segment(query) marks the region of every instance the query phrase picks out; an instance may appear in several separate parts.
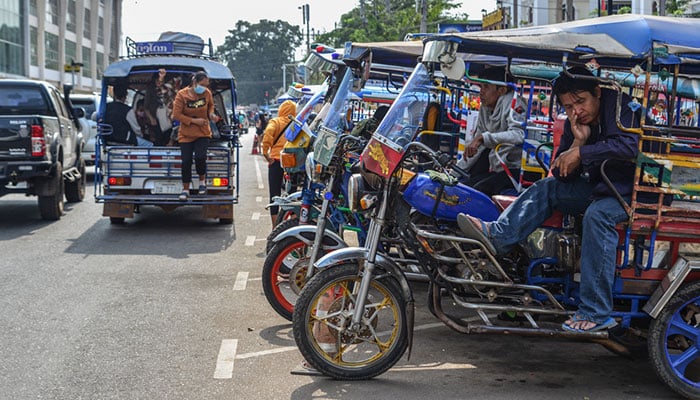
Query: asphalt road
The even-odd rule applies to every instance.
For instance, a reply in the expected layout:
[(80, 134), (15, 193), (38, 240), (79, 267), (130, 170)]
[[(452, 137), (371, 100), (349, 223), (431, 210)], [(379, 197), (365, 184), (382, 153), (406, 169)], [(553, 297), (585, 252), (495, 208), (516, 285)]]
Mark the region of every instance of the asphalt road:
[(263, 158), (249, 155), (253, 135), (243, 136), (241, 176), (241, 197), (233, 225), (219, 225), (216, 221), (200, 219), (198, 208), (181, 208), (169, 213), (154, 207), (144, 207), (136, 217), (123, 225), (111, 225), (89, 193), (85, 202), (69, 205), (63, 218), (53, 223), (40, 220), (35, 198), (5, 196), (0, 202), (0, 399), (426, 399), (672, 399), (677, 397), (656, 378), (648, 361), (623, 359), (594, 344), (504, 336), (463, 336), (439, 324), (425, 309), (425, 287), (415, 287), (419, 302), (413, 356), (379, 377), (365, 382), (341, 382), (325, 378), (290, 375), (302, 360), (291, 336), (291, 325), (270, 309), (263, 295), (260, 277), (265, 237), (271, 226), (264, 206), (267, 198), (266, 169)]

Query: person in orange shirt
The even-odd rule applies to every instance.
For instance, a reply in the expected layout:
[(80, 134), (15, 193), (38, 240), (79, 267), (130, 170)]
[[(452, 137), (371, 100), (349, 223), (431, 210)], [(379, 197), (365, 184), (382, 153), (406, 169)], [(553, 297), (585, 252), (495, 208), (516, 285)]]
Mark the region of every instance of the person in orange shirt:
[(205, 72), (197, 72), (193, 77), (191, 85), (178, 91), (173, 104), (173, 118), (179, 121), (178, 141), (181, 148), (181, 170), (183, 189), (179, 197), (181, 201), (186, 201), (189, 194), (192, 172), (193, 153), (196, 170), (199, 177), (198, 195), (206, 194), (206, 153), (212, 133), (210, 126), (210, 121), (217, 122), (218, 118), (214, 111), (215, 109), (212, 94), (208, 88), (209, 79)]
[[(268, 179), (270, 202), (272, 202), (272, 198), (281, 195), (281, 191), (284, 173), (280, 163), (280, 153), (286, 142), (284, 135), (286, 128), (291, 122), (290, 116), (293, 117), (296, 115), (296, 103), (290, 100), (286, 100), (279, 106), (278, 117), (271, 119), (268, 123), (263, 134), (262, 145), (262, 154), (268, 162)], [(277, 206), (271, 206), (270, 211), (273, 227), (279, 210)]]

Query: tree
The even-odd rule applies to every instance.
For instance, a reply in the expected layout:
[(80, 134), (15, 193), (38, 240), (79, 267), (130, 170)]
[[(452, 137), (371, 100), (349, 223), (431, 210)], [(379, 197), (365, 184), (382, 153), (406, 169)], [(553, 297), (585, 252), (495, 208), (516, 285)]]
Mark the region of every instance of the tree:
[[(288, 22), (280, 20), (274, 21), (262, 20), (254, 25), (246, 21), (238, 21), (234, 30), (229, 30), (229, 34), (225, 39), (224, 44), (218, 47), (217, 53), (232, 71), (236, 80), (238, 99), (238, 104), (265, 103), (267, 99), (271, 100), (282, 85), (282, 65), (293, 62), (295, 50), (302, 42), (302, 33), (299, 26), (290, 25)], [(269, 97), (264, 97), (267, 92)]]
[[(420, 28), (421, 16), (416, 9), (416, 0), (365, 0), (360, 2), (360, 6), (341, 16), (339, 27), (330, 32), (317, 36), (316, 41), (337, 47), (341, 47), (346, 41), (365, 42), (403, 40), (406, 34), (419, 32)], [(450, 15), (450, 11), (458, 8), (459, 4), (452, 0), (428, 0), (427, 24), (429, 32), (437, 32), (437, 23), (452, 22), (467, 22), (468, 15), (464, 14)]]

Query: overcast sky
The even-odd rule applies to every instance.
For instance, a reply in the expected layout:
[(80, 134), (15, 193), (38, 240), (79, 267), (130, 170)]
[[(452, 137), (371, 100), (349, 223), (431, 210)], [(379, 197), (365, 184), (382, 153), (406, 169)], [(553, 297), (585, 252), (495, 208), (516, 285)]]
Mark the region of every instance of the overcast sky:
[[(356, 0), (193, 0), (123, 0), (122, 21), (122, 34), (136, 41), (154, 41), (162, 31), (177, 31), (195, 34), (206, 40), (211, 38), (215, 47), (222, 44), (229, 30), (234, 28), (237, 20), (246, 20), (255, 24), (261, 19), (276, 20), (285, 20), (294, 25), (302, 26), (302, 11), (298, 8), (303, 4), (309, 4), (310, 14), (310, 27), (321, 33), (334, 29), (334, 23), (339, 22), (341, 15), (350, 11), (360, 3)], [(460, 11), (468, 13), (471, 19), (480, 19), (482, 9), (495, 10), (496, 0), (462, 0), (462, 7)]]

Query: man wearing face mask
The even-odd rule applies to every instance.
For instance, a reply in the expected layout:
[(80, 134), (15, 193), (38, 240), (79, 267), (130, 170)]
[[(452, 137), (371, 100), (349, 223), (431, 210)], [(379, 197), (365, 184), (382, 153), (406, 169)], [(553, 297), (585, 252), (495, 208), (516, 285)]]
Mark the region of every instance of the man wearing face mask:
[(219, 117), (215, 113), (215, 108), (212, 93), (208, 90), (209, 78), (205, 72), (197, 72), (193, 77), (191, 85), (177, 92), (173, 105), (173, 118), (179, 121), (178, 139), (181, 149), (181, 171), (183, 190), (179, 197), (181, 201), (186, 201), (189, 195), (190, 185), (192, 177), (192, 171), (193, 153), (196, 170), (199, 178), (198, 194), (202, 195), (206, 194), (206, 153), (212, 134), (209, 121), (218, 122)]

